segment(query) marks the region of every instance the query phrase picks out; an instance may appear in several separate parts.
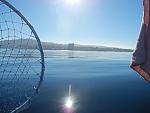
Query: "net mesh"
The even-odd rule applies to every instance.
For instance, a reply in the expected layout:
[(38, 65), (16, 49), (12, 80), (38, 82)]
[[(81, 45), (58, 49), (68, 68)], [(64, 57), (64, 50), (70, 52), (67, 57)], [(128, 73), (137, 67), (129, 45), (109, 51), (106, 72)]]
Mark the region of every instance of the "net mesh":
[(36, 39), (34, 34), (25, 21), (15, 12), (10, 8), (2, 2), (0, 0), (0, 113), (9, 113), (11, 112), (24, 103), (35, 93), (36, 87), (38, 87), (39, 79), (41, 75), (41, 60), (40, 53)]

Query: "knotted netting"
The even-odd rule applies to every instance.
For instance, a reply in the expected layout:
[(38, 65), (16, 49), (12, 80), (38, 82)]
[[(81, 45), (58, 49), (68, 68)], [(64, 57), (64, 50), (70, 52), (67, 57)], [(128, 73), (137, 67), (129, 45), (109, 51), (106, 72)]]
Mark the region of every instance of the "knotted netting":
[(14, 113), (19, 112), (24, 109), (28, 107), (32, 98), (36, 95), (43, 79), (44, 71), (44, 57), (42, 47), (39, 39), (35, 31), (31, 25), (21, 13), (5, 0), (0, 0), (0, 113)]

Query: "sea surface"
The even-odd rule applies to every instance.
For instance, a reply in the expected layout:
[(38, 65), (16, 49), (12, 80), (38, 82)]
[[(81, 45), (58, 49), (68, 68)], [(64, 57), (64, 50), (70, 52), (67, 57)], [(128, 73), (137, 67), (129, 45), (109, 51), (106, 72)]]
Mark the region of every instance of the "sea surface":
[(105, 52), (73, 51), (44, 51), (45, 55), (45, 59), (46, 67), (44, 81), (40, 91), (39, 95), (35, 97), (29, 109), (22, 112), (23, 113), (68, 113), (64, 108), (65, 100), (68, 95), (68, 88), (71, 83), (72, 88), (72, 92), (71, 92), (74, 102), (72, 113), (150, 113), (150, 85), (141, 77), (129, 68), (131, 56), (132, 53), (128, 52)]

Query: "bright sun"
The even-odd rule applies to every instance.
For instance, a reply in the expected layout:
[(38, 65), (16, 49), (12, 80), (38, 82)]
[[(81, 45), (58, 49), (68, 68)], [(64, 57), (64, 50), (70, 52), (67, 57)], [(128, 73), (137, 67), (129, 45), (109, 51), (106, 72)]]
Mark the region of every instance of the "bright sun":
[(80, 1), (81, 0), (66, 0), (66, 2), (72, 5), (78, 4)]

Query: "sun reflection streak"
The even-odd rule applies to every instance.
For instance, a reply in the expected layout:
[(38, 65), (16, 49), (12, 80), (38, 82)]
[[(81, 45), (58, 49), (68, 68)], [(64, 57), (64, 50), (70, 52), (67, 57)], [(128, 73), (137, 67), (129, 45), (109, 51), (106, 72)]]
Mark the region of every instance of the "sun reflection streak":
[(74, 111), (74, 99), (71, 93), (71, 85), (69, 85), (69, 91), (68, 89), (69, 93), (68, 91), (69, 94), (67, 98), (65, 99), (64, 104), (64, 112), (67, 113), (73, 113)]

